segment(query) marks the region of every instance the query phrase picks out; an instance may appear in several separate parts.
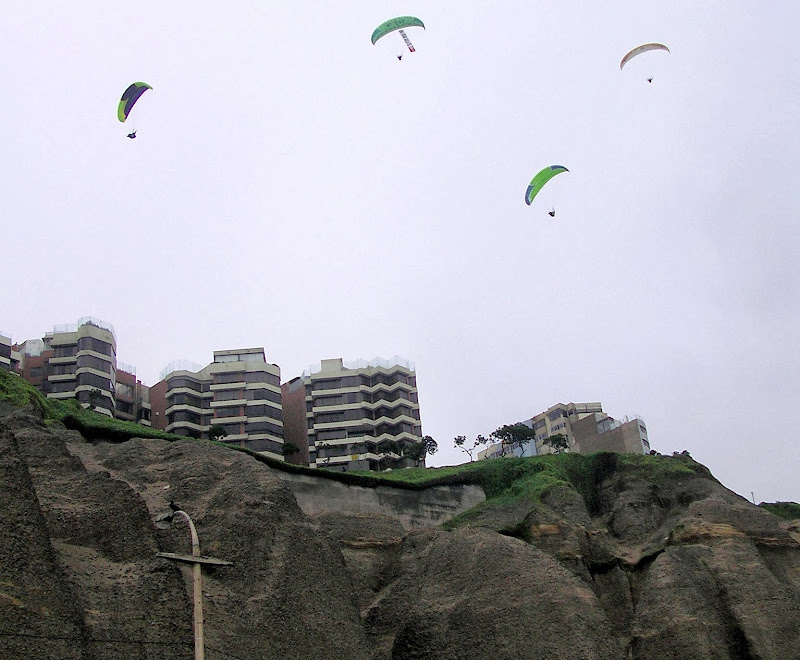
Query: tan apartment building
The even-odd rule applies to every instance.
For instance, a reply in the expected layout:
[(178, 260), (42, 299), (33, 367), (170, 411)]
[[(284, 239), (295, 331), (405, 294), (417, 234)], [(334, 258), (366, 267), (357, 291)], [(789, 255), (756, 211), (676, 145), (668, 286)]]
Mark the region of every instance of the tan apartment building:
[[(544, 441), (550, 436), (560, 434), (566, 436), (568, 447), (567, 451), (584, 454), (602, 451), (613, 451), (625, 453), (650, 453), (650, 448), (646, 426), (643, 420), (637, 417), (617, 420), (605, 413), (600, 402), (587, 402), (583, 403), (558, 403), (522, 423), (536, 431), (535, 441), (529, 443), (523, 447), (513, 447), (511, 453), (516, 456), (534, 456), (555, 451)], [(502, 449), (498, 443), (477, 454), (479, 459), (499, 457), (502, 453)]]
[[(116, 357), (116, 339), (113, 326), (96, 318), (84, 317), (75, 324), (56, 326), (41, 339), (30, 339), (12, 346), (16, 372), (49, 398), (62, 399), (76, 398), (85, 407), (93, 405), (96, 411), (114, 417), (149, 425), (149, 409), (147, 389), (136, 377), (134, 368), (121, 365), (124, 369), (118, 369)], [(117, 410), (118, 399), (123, 403)]]
[(12, 370), (12, 338), (10, 333), (0, 330), (0, 368), (4, 369), (8, 371)]
[(299, 447), (301, 456), (308, 456), (308, 466), (342, 471), (361, 470), (376, 471), (415, 465), (413, 461), (390, 450), (395, 442), (400, 446), (421, 442), (422, 438), (416, 376), (413, 363), (396, 356), (388, 360), (378, 358), (368, 361), (345, 362), (340, 358), (322, 360), (320, 364), (306, 371), (303, 375), (284, 384), (283, 391), (288, 395), (284, 401), (287, 416), (286, 441)]
[(114, 417), (116, 410), (115, 392), (116, 386), (116, 339), (112, 325), (96, 319), (87, 317), (79, 320), (77, 324), (56, 326), (53, 332), (47, 334), (40, 340), (27, 340), (19, 347), (20, 357), (19, 369), (24, 378), (50, 398), (63, 399), (75, 398), (85, 407), (93, 405), (96, 411)]
[(283, 412), (281, 400), (280, 367), (266, 361), (263, 347), (215, 351), (213, 363), (203, 367), (189, 363), (172, 362), (162, 372), (161, 381), (150, 388), (151, 423), (154, 427), (179, 435), (199, 437), (207, 437), (212, 426), (220, 425), (227, 434), (222, 440), (283, 460)]

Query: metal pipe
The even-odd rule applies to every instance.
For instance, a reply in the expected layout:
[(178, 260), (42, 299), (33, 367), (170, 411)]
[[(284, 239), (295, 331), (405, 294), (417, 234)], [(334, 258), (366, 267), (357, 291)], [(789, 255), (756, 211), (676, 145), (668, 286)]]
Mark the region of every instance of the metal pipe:
[[(204, 660), (203, 608), (202, 599), (202, 564), (199, 562), (193, 562), (193, 590), (194, 612), (194, 630), (195, 660)], [(179, 516), (187, 522), (190, 528), (192, 540), (192, 556), (198, 558), (201, 556), (200, 549), (199, 538), (194, 525), (188, 514), (181, 510), (173, 512), (175, 516)]]

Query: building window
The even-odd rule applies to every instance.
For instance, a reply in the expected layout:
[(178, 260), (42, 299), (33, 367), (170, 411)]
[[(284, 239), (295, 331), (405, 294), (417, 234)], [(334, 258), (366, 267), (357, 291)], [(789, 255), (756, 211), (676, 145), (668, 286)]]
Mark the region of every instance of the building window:
[(78, 351), (90, 350), (105, 355), (114, 357), (114, 350), (112, 345), (108, 343), (92, 337), (83, 337), (78, 339), (77, 345)]

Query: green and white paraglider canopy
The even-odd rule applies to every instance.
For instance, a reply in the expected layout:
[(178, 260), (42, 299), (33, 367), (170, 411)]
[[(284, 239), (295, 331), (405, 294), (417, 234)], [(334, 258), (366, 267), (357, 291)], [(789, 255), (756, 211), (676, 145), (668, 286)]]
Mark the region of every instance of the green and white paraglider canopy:
[(371, 41), (373, 45), (383, 37), (392, 32), (399, 31), (404, 41), (410, 52), (415, 52), (415, 49), (405, 32), (405, 28), (412, 27), (420, 27), (425, 29), (424, 23), (418, 18), (411, 16), (401, 16), (386, 21), (378, 26), (372, 34)]

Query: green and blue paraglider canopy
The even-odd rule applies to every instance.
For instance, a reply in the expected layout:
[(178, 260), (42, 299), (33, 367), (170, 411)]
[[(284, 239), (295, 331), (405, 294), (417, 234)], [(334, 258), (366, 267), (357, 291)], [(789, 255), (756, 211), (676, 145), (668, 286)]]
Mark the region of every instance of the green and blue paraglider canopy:
[(118, 118), (120, 122), (125, 122), (134, 105), (144, 92), (153, 88), (149, 84), (142, 82), (135, 82), (126, 89), (122, 96), (118, 106)]
[(547, 182), (560, 173), (569, 171), (566, 167), (559, 165), (551, 165), (543, 169), (534, 176), (528, 186), (525, 195), (525, 201), (527, 205), (531, 205), (532, 201)]

